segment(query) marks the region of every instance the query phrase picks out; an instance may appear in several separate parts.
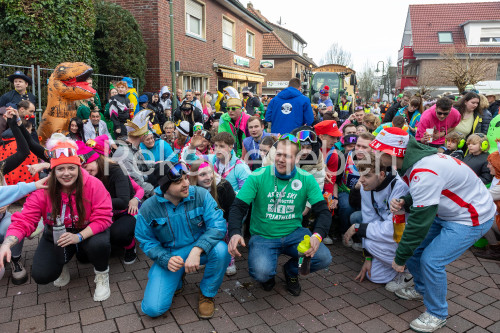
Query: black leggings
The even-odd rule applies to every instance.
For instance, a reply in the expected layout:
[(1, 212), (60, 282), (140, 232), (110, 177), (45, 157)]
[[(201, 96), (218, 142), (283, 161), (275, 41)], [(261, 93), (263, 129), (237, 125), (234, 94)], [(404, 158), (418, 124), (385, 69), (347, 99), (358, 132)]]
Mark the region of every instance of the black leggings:
[(31, 274), (34, 280), (38, 284), (47, 284), (56, 280), (61, 274), (64, 264), (70, 261), (74, 254), (81, 252), (86, 256), (93, 265), (96, 271), (102, 272), (107, 270), (111, 250), (109, 237), (110, 233), (108, 229), (77, 244), (68, 246), (64, 248), (55, 245), (53, 241), (52, 231), (46, 226), (42, 237), (41, 237), (33, 259)]
[(109, 229), (110, 229), (110, 241), (113, 246), (125, 247), (131, 244), (135, 235), (135, 231), (136, 217), (126, 214), (116, 218), (118, 219), (113, 218), (113, 222)]

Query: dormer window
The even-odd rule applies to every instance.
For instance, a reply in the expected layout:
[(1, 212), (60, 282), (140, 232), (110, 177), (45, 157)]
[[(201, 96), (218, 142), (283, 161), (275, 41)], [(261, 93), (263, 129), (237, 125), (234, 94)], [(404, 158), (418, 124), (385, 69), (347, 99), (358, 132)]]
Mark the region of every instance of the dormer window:
[(453, 43), (453, 37), (451, 32), (438, 32), (438, 39), (439, 43)]
[(490, 44), (491, 43), (500, 43), (500, 28), (481, 28), (481, 32), (480, 43)]

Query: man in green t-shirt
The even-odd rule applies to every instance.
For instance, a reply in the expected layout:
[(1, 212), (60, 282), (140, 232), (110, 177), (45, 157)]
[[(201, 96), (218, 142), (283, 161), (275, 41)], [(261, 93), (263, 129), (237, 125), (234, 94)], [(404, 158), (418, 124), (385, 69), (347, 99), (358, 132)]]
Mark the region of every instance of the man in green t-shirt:
[[(311, 248), (304, 254), (311, 258), (311, 272), (328, 267), (332, 259), (330, 252), (321, 242), (322, 238), (326, 236), (331, 224), (331, 216), (318, 184), (313, 175), (295, 166), (297, 155), (300, 149), (299, 141), (293, 136), (288, 134), (281, 137), (276, 148), (275, 164), (258, 169), (250, 175), (238, 193), (228, 216), (230, 242), (228, 248), (231, 256), (242, 256), (237, 249), (238, 245), (247, 246), (241, 234), (241, 224), (252, 203), (248, 263), (250, 276), (262, 284), (264, 290), (269, 291), (274, 287), (278, 260), (279, 255), (284, 254), (292, 257), (283, 267), (287, 289), (293, 296), (300, 296), (301, 289), (298, 279), (298, 255), (297, 246), (303, 240), (305, 235), (310, 235)], [(302, 228), (302, 215), (307, 201), (311, 204), (311, 208), (317, 218), (312, 236), (308, 228)]]

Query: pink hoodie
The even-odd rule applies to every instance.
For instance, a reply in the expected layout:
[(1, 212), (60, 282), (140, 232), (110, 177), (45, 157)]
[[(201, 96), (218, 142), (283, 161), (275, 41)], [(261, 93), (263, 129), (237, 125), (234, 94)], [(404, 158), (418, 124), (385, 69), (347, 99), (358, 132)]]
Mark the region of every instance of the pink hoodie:
[[(417, 128), (416, 137), (415, 135), (416, 140), (420, 142), (427, 128), (434, 128), (434, 133), (441, 132), (445, 132), (445, 135), (448, 134), (449, 130), (455, 128), (460, 122), (461, 116), (458, 110), (452, 107), (450, 113), (444, 121), (440, 121), (437, 117), (436, 112), (436, 105), (434, 105), (427, 110), (421, 115), (420, 122)], [(432, 144), (443, 145), (445, 141), (444, 136), (435, 141), (431, 142)]]
[[(86, 218), (85, 225), (90, 227), (94, 235), (106, 230), (112, 223), (112, 206), (110, 194), (99, 179), (89, 175), (87, 171), (81, 169), (83, 177), (83, 201), (86, 214)], [(22, 211), (14, 213), (11, 218), (12, 222), (7, 230), (6, 237), (11, 236), (15, 236), (20, 240), (34, 232), (41, 217), (45, 225), (53, 225), (53, 218), (51, 215), (52, 208), (50, 199), (46, 190), (40, 189), (33, 192), (27, 199), (23, 207)], [(70, 211), (69, 207), (67, 208), (64, 220), (66, 227), (72, 227), (72, 223), (69, 217)], [(76, 214), (77, 210), (74, 194), (72, 194), (72, 211)], [(62, 192), (62, 203), (68, 203), (68, 195)], [(77, 220), (76, 215), (74, 219)]]

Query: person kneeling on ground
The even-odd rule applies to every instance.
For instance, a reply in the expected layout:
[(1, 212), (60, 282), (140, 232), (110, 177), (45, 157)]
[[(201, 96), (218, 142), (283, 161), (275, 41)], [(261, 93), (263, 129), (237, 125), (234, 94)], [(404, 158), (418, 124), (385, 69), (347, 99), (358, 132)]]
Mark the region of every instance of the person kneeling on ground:
[(222, 210), (218, 208), (217, 203), (206, 189), (190, 185), (186, 166), (180, 162), (172, 166), (169, 162), (160, 164), (158, 171), (159, 187), (155, 189), (156, 195), (145, 201), (139, 211), (136, 224), (136, 238), (140, 243), (141, 248), (154, 263), (148, 274), (149, 279), (145, 291), (141, 307), (143, 312), (151, 317), (158, 317), (164, 313), (170, 308), (174, 295), (181, 292), (183, 288), (183, 274), (197, 271), (201, 265), (206, 265), (200, 285), (198, 315), (202, 319), (211, 319), (215, 311), (214, 298), (222, 282), (225, 272), (230, 260), (226, 244), (223, 240), (227, 229)]
[(313, 272), (328, 267), (332, 259), (330, 252), (325, 245), (321, 243), (322, 238), (326, 236), (331, 224), (331, 216), (318, 184), (313, 175), (304, 170), (295, 167), (297, 154), (300, 150), (300, 141), (293, 136), (289, 134), (281, 136), (276, 151), (275, 164), (263, 167), (251, 174), (237, 195), (229, 214), (228, 220), (230, 241), (229, 246), (229, 253), (233, 256), (242, 256), (237, 249), (238, 245), (247, 246), (241, 234), (241, 223), (246, 215), (251, 203), (253, 208), (251, 213), (248, 264), (250, 276), (262, 284), (264, 290), (269, 291), (274, 287), (279, 254), (286, 254), (292, 258), (283, 266), (287, 289), (293, 296), (300, 296), (301, 288), (298, 279), (298, 255), (297, 246), (303, 240), (305, 235), (311, 236), (309, 229), (302, 227), (302, 214), (308, 201), (311, 205), (311, 209), (317, 218), (314, 227), (314, 233), (310, 241), (312, 246), (304, 255), (312, 257), (310, 271)]
[(355, 233), (362, 238), (365, 262), (356, 280), (364, 281), (365, 276), (374, 283), (384, 283), (387, 290), (392, 292), (413, 285), (412, 276), (407, 271), (399, 273), (392, 269), (392, 262), (397, 248), (397, 244), (394, 238), (393, 215), (390, 210), (389, 202), (394, 198), (399, 198), (408, 194), (408, 187), (400, 177), (391, 173), (390, 169), (381, 167), (375, 163), (375, 155), (371, 154), (369, 160), (358, 160), (356, 165), (360, 174), (359, 182), (361, 183), (361, 204), (362, 210), (352, 213), (350, 219), (352, 225), (346, 232), (344, 236), (344, 242), (348, 242)]

